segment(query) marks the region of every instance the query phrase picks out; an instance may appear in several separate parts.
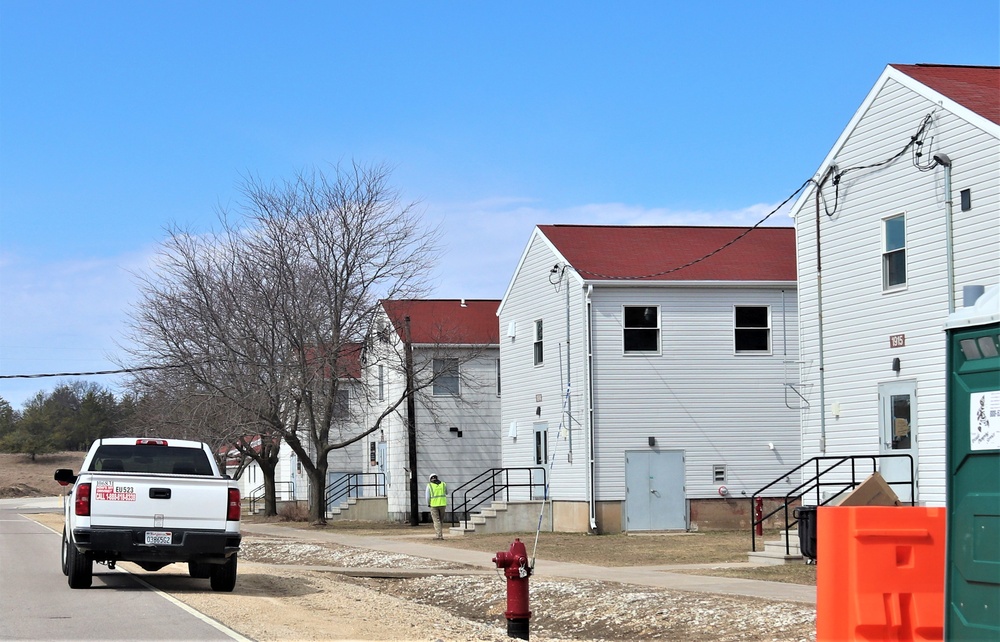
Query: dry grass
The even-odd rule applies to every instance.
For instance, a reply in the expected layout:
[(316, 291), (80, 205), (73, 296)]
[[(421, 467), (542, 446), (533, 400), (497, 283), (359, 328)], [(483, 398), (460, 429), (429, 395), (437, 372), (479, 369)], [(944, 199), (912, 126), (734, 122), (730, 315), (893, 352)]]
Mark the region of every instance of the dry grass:
[[(450, 536), (440, 543), (431, 539), (432, 527), (423, 523), (415, 528), (407, 524), (346, 521), (332, 521), (325, 526), (315, 526), (305, 522), (285, 522), (274, 519), (250, 518), (246, 521), (264, 521), (293, 529), (339, 531), (356, 535), (366, 535), (390, 538), (420, 538), (422, 543), (492, 553), (508, 550), (516, 537), (522, 540), (530, 556), (553, 561), (590, 564), (609, 567), (628, 566), (711, 565), (715, 564), (746, 563), (751, 544), (749, 532), (738, 531), (629, 535), (623, 534), (599, 535), (541, 532), (535, 547), (535, 532)], [(816, 566), (802, 564), (780, 566), (762, 566), (731, 568), (700, 568), (683, 570), (689, 573), (814, 585), (816, 580)], [(777, 532), (764, 534), (764, 540), (778, 539)]]
[(0, 498), (55, 496), (62, 494), (64, 488), (52, 479), (56, 468), (71, 468), (77, 473), (86, 454), (82, 452), (62, 452), (38, 456), (33, 462), (30, 456), (21, 454), (0, 453)]

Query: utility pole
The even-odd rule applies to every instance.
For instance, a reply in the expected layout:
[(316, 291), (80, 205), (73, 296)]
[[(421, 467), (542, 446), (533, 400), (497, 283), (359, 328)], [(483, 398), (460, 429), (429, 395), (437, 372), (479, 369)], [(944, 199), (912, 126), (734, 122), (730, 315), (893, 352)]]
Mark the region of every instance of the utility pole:
[(410, 526), (417, 526), (419, 522), (419, 513), (417, 457), (415, 410), (413, 358), (410, 317), (406, 315), (404, 322), (405, 341), (404, 345), (406, 380), (408, 449), (409, 464)]

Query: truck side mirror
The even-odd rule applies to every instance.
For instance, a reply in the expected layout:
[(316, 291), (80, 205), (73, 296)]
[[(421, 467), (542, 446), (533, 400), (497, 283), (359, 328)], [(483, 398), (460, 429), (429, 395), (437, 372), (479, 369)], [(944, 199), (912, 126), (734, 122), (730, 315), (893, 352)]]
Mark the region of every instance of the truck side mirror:
[(54, 474), (54, 480), (64, 487), (75, 483), (78, 477), (73, 473), (72, 469), (57, 469)]

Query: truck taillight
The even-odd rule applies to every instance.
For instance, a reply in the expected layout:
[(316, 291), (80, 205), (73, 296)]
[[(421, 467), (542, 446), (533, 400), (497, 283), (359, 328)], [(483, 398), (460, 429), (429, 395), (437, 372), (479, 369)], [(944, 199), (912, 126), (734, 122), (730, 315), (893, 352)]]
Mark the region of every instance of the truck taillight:
[(229, 488), (228, 498), (227, 521), (239, 521), (241, 514), (241, 503), (239, 490), (234, 488)]
[(81, 483), (74, 492), (75, 508), (75, 514), (78, 516), (90, 516), (90, 503), (91, 483)]
[(140, 438), (136, 440), (136, 445), (148, 445), (163, 446), (167, 446), (168, 444), (167, 440), (163, 439)]

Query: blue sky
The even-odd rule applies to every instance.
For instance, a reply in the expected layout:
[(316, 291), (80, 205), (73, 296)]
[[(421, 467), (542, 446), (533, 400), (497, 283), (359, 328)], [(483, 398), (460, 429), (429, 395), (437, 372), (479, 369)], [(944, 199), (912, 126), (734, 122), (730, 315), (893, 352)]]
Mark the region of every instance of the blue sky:
[[(1000, 12), (997, 2), (614, 2), (16, 2), (0, 0), (0, 375), (112, 369), (135, 290), (130, 272), (144, 267), (168, 224), (208, 230), (221, 206), (235, 205), (241, 175), (280, 180), (304, 169), (354, 160), (392, 164), (394, 185), (445, 233), (445, 252), (434, 274), (435, 297), (500, 298), (535, 223), (750, 225), (813, 174), (883, 69), (889, 63), (999, 64)], [(0, 395), (17, 407), (36, 392), (71, 379), (2, 379)], [(120, 380), (106, 376), (87, 378), (113, 388)]]

